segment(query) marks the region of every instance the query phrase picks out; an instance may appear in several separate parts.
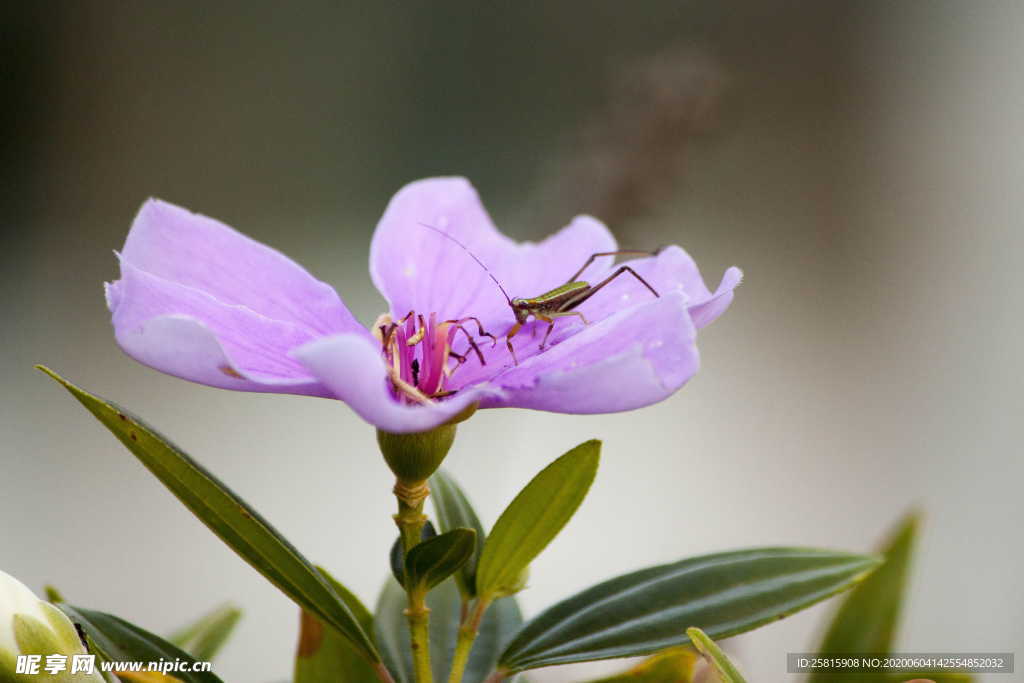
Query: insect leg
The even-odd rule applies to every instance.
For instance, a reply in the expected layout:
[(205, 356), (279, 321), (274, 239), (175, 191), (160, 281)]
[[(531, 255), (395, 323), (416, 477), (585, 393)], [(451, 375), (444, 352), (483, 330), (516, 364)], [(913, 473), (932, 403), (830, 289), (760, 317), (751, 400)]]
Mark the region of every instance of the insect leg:
[(577, 281), (577, 279), (583, 272), (590, 265), (598, 258), (604, 256), (629, 255), (657, 256), (661, 249), (653, 251), (625, 250), (595, 253), (591, 255), (579, 270), (564, 283), (567, 284)]
[(544, 349), (546, 345), (548, 338), (554, 328), (555, 319), (563, 317), (574, 316), (578, 316), (585, 326), (589, 324), (581, 311), (561, 311), (555, 312), (547, 313), (545, 319), (550, 323), (540, 345), (540, 349)]
[(510, 329), (506, 336), (506, 343), (509, 351), (512, 356), (515, 365), (518, 365), (518, 363), (513, 346), (510, 339), (516, 335), (522, 326), (522, 324), (517, 321)]
[(645, 280), (629, 266), (620, 266), (615, 272), (602, 281), (591, 287), (583, 292), (577, 297), (567, 302), (563, 307), (562, 312), (567, 311), (577, 307), (586, 301), (617, 277), (627, 272), (632, 275), (650, 291), (657, 297), (661, 295)]
[(469, 331), (461, 324), (456, 324), (455, 326), (457, 330), (461, 330), (465, 335), (470, 346), (476, 354), (482, 365), (486, 365), (486, 362), (481, 351)]
[(455, 319), (444, 321), (446, 323), (453, 323), (459, 325), (461, 325), (468, 321), (475, 321), (478, 327), (478, 336), (484, 337), (488, 337), (492, 339), (492, 348), (497, 344), (497, 338), (492, 334), (487, 332), (483, 329), (482, 324), (479, 319), (473, 316), (469, 316), (456, 320)]

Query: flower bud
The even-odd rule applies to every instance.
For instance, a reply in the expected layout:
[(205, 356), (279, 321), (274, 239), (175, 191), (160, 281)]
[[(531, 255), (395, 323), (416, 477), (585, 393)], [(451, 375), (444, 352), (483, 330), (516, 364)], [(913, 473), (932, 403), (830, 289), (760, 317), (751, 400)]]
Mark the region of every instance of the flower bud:
[[(53, 605), (39, 599), (30, 589), (13, 577), (0, 570), (0, 683), (19, 683), (44, 677), (68, 683), (103, 683), (103, 677), (98, 672), (70, 674), (73, 656), (86, 654), (73, 623)], [(19, 655), (40, 655), (35, 674), (17, 671), (17, 660)], [(62, 670), (51, 675), (44, 672), (48, 655), (58, 655), (64, 657)]]
[(377, 439), (382, 454), (389, 467), (395, 474), (399, 482), (407, 486), (415, 486), (423, 483), (436, 471), (448, 453), (454, 441), (456, 430), (456, 424), (444, 424), (425, 432), (398, 434), (377, 430)]

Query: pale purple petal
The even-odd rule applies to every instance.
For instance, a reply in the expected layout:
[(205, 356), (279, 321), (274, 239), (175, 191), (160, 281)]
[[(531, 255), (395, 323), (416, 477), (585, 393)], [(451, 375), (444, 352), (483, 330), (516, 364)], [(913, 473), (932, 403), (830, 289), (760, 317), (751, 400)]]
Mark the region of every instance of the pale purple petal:
[[(422, 225), (430, 225), (462, 242), (491, 271), (511, 297), (536, 295), (564, 283), (592, 253), (616, 250), (615, 240), (604, 225), (590, 217), (578, 217), (568, 226), (539, 244), (517, 243), (501, 234), (495, 227), (471, 184), (463, 178), (434, 178), (411, 183), (394, 195), (377, 227), (371, 246), (370, 269), (374, 284), (390, 303), (392, 314), (400, 318), (412, 310), (425, 315), (435, 311), (441, 320), (474, 314), (488, 326), (499, 323), (500, 333), (511, 324), (511, 314), (504, 296), (480, 265), (458, 245)], [(600, 259), (588, 272), (604, 270), (611, 259)]]
[(680, 388), (699, 368), (699, 356), (696, 346), (696, 330), (688, 313), (686, 295), (677, 289), (644, 305), (624, 310), (588, 327), (557, 345), (494, 378), (493, 382), (504, 390), (505, 398), (489, 398), (483, 402), (484, 407), (512, 406), (568, 413), (600, 413), (630, 410), (663, 400)]
[(394, 433), (404, 433), (425, 431), (453, 418), (472, 404), (487, 398), (495, 399), (501, 396), (501, 391), (487, 386), (477, 386), (461, 392), (449, 399), (425, 405), (412, 405), (401, 403), (394, 398), (388, 384), (387, 372), (379, 348), (364, 337), (356, 335), (339, 335), (317, 340), (295, 351), (293, 355), (338, 398), (344, 401), (363, 419), (383, 430)]
[[(589, 282), (596, 285), (615, 271), (620, 266), (628, 266), (661, 295), (674, 291), (680, 291), (686, 294), (691, 314), (698, 329), (709, 323), (727, 308), (732, 299), (732, 290), (740, 283), (741, 273), (736, 267), (728, 269), (717, 291), (713, 294), (708, 290), (692, 257), (680, 247), (673, 245), (661, 250), (657, 256), (628, 260), (595, 275)], [(650, 300), (654, 295), (635, 277), (628, 270), (619, 275), (578, 308), (590, 321), (600, 320), (615, 312)]]
[(710, 295), (707, 299), (691, 305), (690, 313), (698, 330), (709, 324), (722, 314), (729, 306), (733, 300), (734, 290), (742, 280), (742, 271), (736, 267), (730, 267), (725, 273), (719, 286), (714, 294)]
[(362, 330), (331, 286), (317, 280), (303, 268), (281, 253), (242, 234), (221, 222), (156, 199), (151, 199), (144, 204), (136, 217), (121, 254), (122, 260), (141, 270), (168, 281), (205, 292), (224, 304), (244, 306), (263, 316), (300, 325), (320, 335)]
[(118, 343), (127, 354), (139, 361), (160, 370), (186, 379), (224, 388), (324, 395), (324, 391), (304, 367), (287, 355), (290, 350), (311, 340), (313, 336), (304, 326), (268, 318), (241, 306), (226, 305), (204, 292), (162, 279), (122, 261), (122, 279), (107, 286), (107, 298)]

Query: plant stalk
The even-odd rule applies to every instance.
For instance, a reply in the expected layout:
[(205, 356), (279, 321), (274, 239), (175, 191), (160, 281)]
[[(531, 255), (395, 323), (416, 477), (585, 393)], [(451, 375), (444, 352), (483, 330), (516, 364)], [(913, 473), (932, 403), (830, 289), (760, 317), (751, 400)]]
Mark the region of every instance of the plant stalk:
[(425, 604), (424, 595), (419, 592), (409, 591), (409, 607), (405, 612), (409, 622), (415, 676), (417, 683), (432, 683), (433, 679), (430, 659), (429, 640), (429, 609)]
[[(399, 529), (406, 556), (420, 542), (422, 531), (427, 519), (423, 511), (425, 501), (430, 492), (425, 481), (407, 484), (399, 480), (396, 484), (394, 490), (398, 503), (398, 513), (393, 517)], [(410, 644), (412, 651), (416, 683), (434, 683), (430, 661), (429, 634), (429, 615), (430, 611), (425, 602), (425, 591), (408, 590), (408, 607), (405, 611), (410, 629)]]
[(448, 683), (461, 683), (472, 648), (478, 633), (483, 616), (491, 601), (481, 597), (477, 599), (472, 610), (463, 621), (460, 627)]

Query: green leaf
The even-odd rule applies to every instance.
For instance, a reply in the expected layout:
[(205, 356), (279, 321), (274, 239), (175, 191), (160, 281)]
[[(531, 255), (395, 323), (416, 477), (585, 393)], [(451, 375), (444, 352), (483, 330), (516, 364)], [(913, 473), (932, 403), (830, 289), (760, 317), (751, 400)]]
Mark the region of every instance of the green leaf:
[[(415, 683), (409, 643), (408, 623), (404, 613), (407, 603), (406, 593), (395, 581), (389, 578), (378, 601), (374, 622), (374, 634), (385, 663), (398, 683)], [(498, 654), (503, 650), (522, 623), (522, 616), (516, 601), (512, 596), (496, 600), (485, 614), (465, 672), (463, 683), (482, 683), (495, 668)], [(458, 633), (462, 603), (460, 592), (453, 581), (444, 581), (427, 595), (426, 601), (430, 611), (430, 638), (431, 664), (435, 681), (447, 681)]]
[(709, 662), (717, 674), (722, 683), (746, 683), (742, 676), (714, 641), (710, 638), (699, 628), (692, 627), (687, 629), (686, 634), (698, 650)]
[(466, 563), (472, 554), (475, 546), (475, 530), (460, 528), (442, 534), (422, 542), (411, 549), (405, 561), (405, 571), (406, 587), (422, 590), (429, 590), (450, 576)]
[[(362, 683), (377, 679), (374, 669), (351, 643), (332, 629), (325, 628), (322, 621), (303, 609), (300, 620), (300, 635), (295, 661), (293, 683)], [(372, 615), (346, 587), (336, 581), (325, 569), (318, 567), (319, 572), (325, 577), (349, 608), (365, 632), (373, 632)]]
[[(890, 653), (894, 643), (900, 610), (918, 525), (917, 515), (910, 515), (901, 522), (884, 544), (880, 552), (885, 558), (885, 564), (848, 594), (838, 608), (818, 651), (831, 654), (853, 653), (886, 655)], [(812, 677), (811, 681), (824, 679)]]
[[(390, 568), (394, 577), (400, 584), (404, 586), (405, 568), (405, 561), (404, 544), (401, 536), (399, 534), (392, 545), (389, 555)], [(420, 537), (421, 542), (428, 540), (437, 536), (437, 533), (432, 523), (428, 519), (422, 527)]]
[[(195, 659), (176, 646), (151, 633), (129, 623), (113, 615), (60, 603), (56, 606), (85, 633), (92, 652), (104, 660), (112, 662), (131, 661), (153, 662), (162, 660), (195, 663)], [(174, 671), (174, 677), (186, 683), (219, 683), (220, 679), (211, 672)]]
[(692, 683), (694, 679), (695, 667), (697, 655), (692, 648), (686, 646), (669, 648), (653, 655), (622, 673), (592, 681), (589, 683)]
[(665, 648), (690, 642), (682, 630), (696, 624), (714, 637), (721, 638), (747, 631), (798, 611), (862, 581), (880, 562), (879, 558), (820, 550), (791, 548), (764, 548), (729, 552), (692, 558), (623, 575), (592, 587), (553, 606), (526, 624), (499, 659), (503, 668), (514, 671), (566, 663), (652, 654)]
[(230, 604), (221, 606), (170, 636), (169, 641), (185, 650), (198, 660), (203, 661), (211, 661), (219, 651), (231, 634), (240, 618), (242, 613), (240, 609)]
[(298, 551), (252, 508), (215, 477), (165, 438), (129, 412), (74, 385), (48, 368), (36, 366), (61, 384), (122, 442), (147, 468), (207, 526), (240, 556), (293, 600), (350, 639), (365, 657), (378, 662), (380, 658), (371, 640), (330, 585)]
[(467, 597), (476, 597), (476, 585), (475, 578), (480, 557), (480, 551), (486, 538), (485, 530), (466, 496), (455, 480), (443, 470), (439, 470), (431, 478), (429, 483), (435, 514), (443, 533), (458, 528), (469, 528), (476, 531), (476, 540), (473, 553), (470, 558), (454, 576), (460, 591)]
[[(839, 605), (818, 650), (821, 654), (868, 654), (880, 656), (890, 655), (895, 644), (903, 598), (906, 588), (920, 520), (916, 513), (910, 513), (899, 523), (882, 544), (879, 552), (885, 559), (885, 564), (852, 590)], [(941, 673), (900, 674), (878, 673), (851, 677), (859, 683), (907, 681), (916, 678), (928, 679), (938, 683), (968, 682), (973, 679), (969, 674)], [(827, 683), (833, 675), (826, 672), (810, 674), (807, 683)]]
[(533, 560), (555, 537), (569, 520), (582, 502), (596, 474), (599, 460), (600, 441), (590, 440), (574, 448), (559, 458), (535, 476), (502, 513), (484, 544), (476, 577), (477, 590), (483, 600), (515, 592), (521, 588), (520, 578)]

